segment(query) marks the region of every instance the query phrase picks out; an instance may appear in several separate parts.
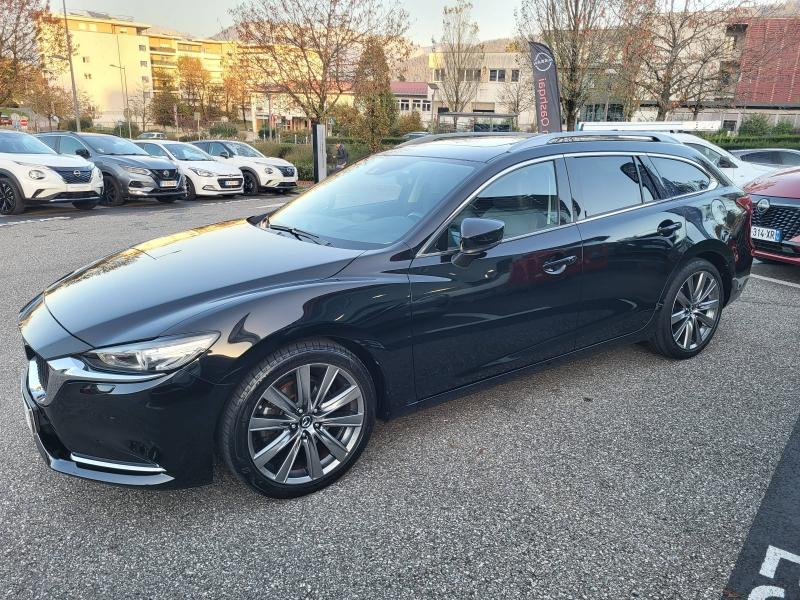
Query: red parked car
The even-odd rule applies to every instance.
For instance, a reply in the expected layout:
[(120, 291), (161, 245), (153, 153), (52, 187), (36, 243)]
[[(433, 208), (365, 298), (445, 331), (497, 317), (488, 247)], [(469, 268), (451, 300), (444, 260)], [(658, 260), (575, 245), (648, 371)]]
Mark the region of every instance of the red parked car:
[(751, 237), (754, 248), (753, 256), (766, 261), (772, 261), (800, 265), (800, 168), (779, 172), (758, 178), (745, 188), (752, 198), (753, 208)]

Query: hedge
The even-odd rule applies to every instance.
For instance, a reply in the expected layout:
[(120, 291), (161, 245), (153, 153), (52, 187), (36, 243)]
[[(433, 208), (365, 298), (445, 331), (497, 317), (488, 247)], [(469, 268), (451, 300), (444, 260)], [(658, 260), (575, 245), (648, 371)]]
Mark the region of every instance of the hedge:
[(729, 136), (725, 134), (713, 134), (702, 136), (707, 140), (727, 150), (761, 148), (789, 148), (800, 149), (800, 134), (755, 136), (739, 135)]

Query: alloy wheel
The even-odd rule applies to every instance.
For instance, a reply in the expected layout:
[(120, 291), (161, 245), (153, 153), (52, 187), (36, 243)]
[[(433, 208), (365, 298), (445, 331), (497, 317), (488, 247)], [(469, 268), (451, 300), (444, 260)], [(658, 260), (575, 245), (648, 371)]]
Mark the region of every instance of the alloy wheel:
[(342, 465), (357, 447), (365, 416), (363, 393), (352, 374), (343, 368), (324, 363), (312, 363), (293, 368), (276, 379), (264, 392), (256, 404), (248, 422), (248, 445), (253, 464), (268, 478), (278, 483), (292, 485), (312, 482), (330, 473)]
[(707, 271), (701, 270), (690, 275), (679, 289), (672, 308), (671, 323), (673, 339), (683, 350), (692, 351), (704, 343), (713, 331), (719, 317), (720, 289), (715, 277)]
[(245, 195), (254, 195), (256, 192), (256, 188), (257, 184), (254, 176), (248, 173), (246, 173), (244, 177), (243, 191)]
[(16, 206), (16, 196), (13, 187), (6, 181), (0, 181), (0, 214), (7, 215), (12, 214)]

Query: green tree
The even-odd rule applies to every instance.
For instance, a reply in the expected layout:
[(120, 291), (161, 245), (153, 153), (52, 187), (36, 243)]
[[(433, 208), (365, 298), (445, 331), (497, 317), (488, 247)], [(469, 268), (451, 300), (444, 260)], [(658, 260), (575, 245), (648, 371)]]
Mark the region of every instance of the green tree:
[(158, 125), (166, 127), (175, 125), (175, 108), (178, 104), (178, 100), (174, 93), (168, 90), (161, 90), (154, 93), (150, 104), (149, 113), (150, 120)]
[(397, 118), (396, 100), (390, 89), (390, 77), (388, 65), (381, 41), (373, 37), (365, 46), (357, 66), (354, 87), (354, 104), (361, 117), (358, 129), (358, 137), (364, 140), (373, 152), (381, 150), (381, 140), (388, 135)]
[(751, 114), (743, 120), (739, 128), (739, 135), (766, 136), (770, 131), (771, 125), (767, 116), (760, 114)]

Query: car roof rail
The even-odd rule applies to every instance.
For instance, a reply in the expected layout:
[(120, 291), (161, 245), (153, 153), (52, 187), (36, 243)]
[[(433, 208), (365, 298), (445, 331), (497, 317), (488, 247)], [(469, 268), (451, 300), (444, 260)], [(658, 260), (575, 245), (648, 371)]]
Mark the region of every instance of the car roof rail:
[(586, 142), (609, 141), (630, 141), (653, 142), (680, 143), (675, 137), (663, 132), (655, 132), (643, 130), (644, 131), (573, 131), (548, 134), (538, 137), (531, 141), (533, 145), (559, 143)]
[(463, 139), (487, 137), (531, 138), (537, 134), (523, 132), (455, 132), (449, 133), (431, 134), (415, 138), (402, 143), (395, 147), (404, 147), (428, 143), (440, 140), (455, 139)]

